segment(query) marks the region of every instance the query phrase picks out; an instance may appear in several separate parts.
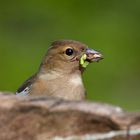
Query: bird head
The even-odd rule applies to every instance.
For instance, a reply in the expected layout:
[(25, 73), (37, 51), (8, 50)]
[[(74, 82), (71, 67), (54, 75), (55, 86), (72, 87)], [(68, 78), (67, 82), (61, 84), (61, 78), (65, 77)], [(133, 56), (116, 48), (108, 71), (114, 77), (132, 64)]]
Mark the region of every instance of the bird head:
[(86, 67), (89, 63), (93, 62), (97, 62), (101, 60), (103, 58), (101, 53), (98, 52), (94, 50), (87, 47), (88, 46), (80, 42), (72, 40), (59, 40), (54, 42), (53, 42), (48, 50), (46, 55), (41, 64), (40, 68), (45, 72), (52, 70), (57, 70), (62, 71), (67, 73), (71, 73), (75, 71), (80, 71), (82, 72)]

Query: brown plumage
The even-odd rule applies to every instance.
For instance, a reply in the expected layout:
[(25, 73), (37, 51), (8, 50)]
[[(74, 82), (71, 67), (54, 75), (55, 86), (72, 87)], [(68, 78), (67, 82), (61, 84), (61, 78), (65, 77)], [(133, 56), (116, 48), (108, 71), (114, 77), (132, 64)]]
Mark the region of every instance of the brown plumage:
[(33, 95), (48, 96), (57, 97), (69, 100), (80, 100), (85, 99), (85, 89), (82, 80), (82, 74), (85, 69), (80, 63), (81, 56), (82, 57), (85, 53), (87, 57), (85, 61), (89, 62), (98, 61), (102, 58), (101, 54), (91, 49), (90, 49), (84, 44), (77, 41), (69, 40), (59, 40), (54, 42), (53, 42), (47, 52), (41, 64), (37, 73), (23, 83), (23, 85), (17, 90), (16, 94), (19, 95), (28, 95), (32, 96)]

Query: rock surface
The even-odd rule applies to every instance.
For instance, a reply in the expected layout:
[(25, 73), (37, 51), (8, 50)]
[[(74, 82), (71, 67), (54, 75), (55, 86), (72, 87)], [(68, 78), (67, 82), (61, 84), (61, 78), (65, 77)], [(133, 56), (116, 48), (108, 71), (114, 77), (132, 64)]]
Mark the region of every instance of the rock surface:
[(134, 113), (130, 113), (123, 110), (119, 107), (101, 103), (90, 102), (84, 101), (66, 101), (64, 100), (45, 97), (20, 97), (10, 94), (2, 93), (1, 91), (0, 96), (0, 140), (100, 140), (130, 140), (128, 139), (135, 140), (140, 140), (140, 112)]

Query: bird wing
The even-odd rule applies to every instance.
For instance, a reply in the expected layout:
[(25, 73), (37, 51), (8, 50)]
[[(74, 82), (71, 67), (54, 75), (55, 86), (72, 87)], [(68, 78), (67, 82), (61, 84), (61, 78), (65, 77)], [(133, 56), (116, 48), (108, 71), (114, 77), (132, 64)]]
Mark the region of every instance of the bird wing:
[(34, 75), (27, 79), (19, 88), (16, 92), (16, 95), (23, 96), (28, 96), (31, 89), (32, 85), (36, 79), (36, 74), (34, 74)]

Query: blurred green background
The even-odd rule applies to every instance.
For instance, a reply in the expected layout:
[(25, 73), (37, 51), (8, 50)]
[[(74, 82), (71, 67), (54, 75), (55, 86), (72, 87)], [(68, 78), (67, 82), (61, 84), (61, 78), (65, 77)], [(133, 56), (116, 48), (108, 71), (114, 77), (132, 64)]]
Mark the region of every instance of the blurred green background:
[(106, 102), (121, 106), (128, 110), (136, 111), (140, 109), (140, 35), (140, 0), (89, 0), (85, 1), (79, 0), (60, 0), (56, 1), (50, 0), (43, 0), (39, 1), (35, 0), (18, 0), (12, 1), (8, 0), (0, 2), (0, 76), (0, 90), (7, 91), (15, 91), (22, 83), (27, 78), (36, 71), (50, 43), (55, 40), (60, 39), (72, 39), (80, 41), (86, 44), (90, 47), (100, 51), (104, 56), (105, 59), (102, 62), (89, 65), (84, 75), (84, 81), (87, 89), (88, 97), (90, 100)]

